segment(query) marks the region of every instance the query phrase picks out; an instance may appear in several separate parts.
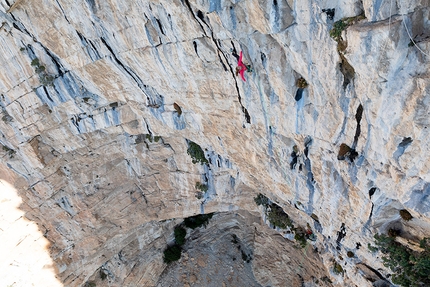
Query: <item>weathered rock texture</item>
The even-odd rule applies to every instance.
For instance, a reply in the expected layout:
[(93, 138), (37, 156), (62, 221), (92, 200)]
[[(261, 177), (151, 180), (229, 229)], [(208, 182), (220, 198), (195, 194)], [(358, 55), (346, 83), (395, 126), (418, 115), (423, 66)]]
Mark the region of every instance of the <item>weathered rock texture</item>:
[[(375, 232), (382, 232), (396, 224), (412, 239), (430, 235), (429, 111), (430, 93), (429, 69), (430, 37), (429, 0), (418, 1), (218, 0), (85, 1), (47, 0), (37, 2), (2, 0), (0, 4), (0, 103), (2, 108), (0, 126), (1, 168), (13, 173), (13, 178), (4, 173), (0, 177), (16, 187), (23, 201), (20, 207), (51, 243), (50, 254), (58, 269), (58, 277), (65, 286), (82, 286), (102, 271), (113, 286), (154, 286), (167, 266), (162, 261), (162, 251), (172, 239), (172, 227), (181, 220), (169, 221), (201, 213), (246, 210), (255, 216), (260, 212), (252, 198), (258, 193), (263, 193), (284, 208), (297, 225), (310, 226), (318, 237), (312, 248), (317, 248), (323, 263), (315, 264), (321, 278), (321, 264), (325, 264), (326, 276), (337, 286), (372, 286), (369, 273), (384, 266), (366, 247)], [(259, 223), (258, 227), (267, 231), (239, 229), (245, 234), (259, 234), (250, 242), (256, 247), (252, 268), (256, 284), (280, 286), (285, 272), (295, 270), (278, 267), (301, 259), (286, 258), (287, 243)], [(329, 33), (335, 20), (362, 15), (341, 33), (345, 47), (339, 47)], [(245, 63), (253, 67), (244, 82), (234, 75), (237, 61), (232, 52), (243, 51)], [(193, 163), (187, 151), (192, 141), (203, 147), (208, 164)], [(407, 209), (415, 218), (405, 224), (399, 216), (400, 209)], [(265, 265), (258, 258), (268, 254), (283, 263)], [(355, 157), (337, 154), (342, 143), (350, 146)], [(345, 269), (343, 276), (332, 273), (335, 260)], [(295, 82), (302, 76), (309, 85), (299, 90)], [(205, 193), (196, 189), (196, 182), (209, 186)], [(333, 8), (335, 12), (333, 19), (321, 10)], [(354, 251), (355, 258), (344, 256), (350, 249)], [(301, 276), (306, 280), (315, 275), (310, 272)], [(295, 255), (302, 259), (303, 250), (298, 249)], [(380, 269), (383, 278), (388, 270)]]

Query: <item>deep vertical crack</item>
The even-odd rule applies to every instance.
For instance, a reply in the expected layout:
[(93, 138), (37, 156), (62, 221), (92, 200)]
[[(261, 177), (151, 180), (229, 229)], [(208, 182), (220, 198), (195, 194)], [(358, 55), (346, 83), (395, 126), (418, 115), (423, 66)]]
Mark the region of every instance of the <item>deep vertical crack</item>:
[(356, 132), (354, 136), (354, 140), (351, 148), (354, 149), (356, 148), (359, 136), (360, 136), (361, 130), (361, 125), (360, 123), (362, 118), (363, 110), (363, 106), (360, 104), (357, 109), (355, 117), (357, 122)]
[(70, 24), (70, 22), (67, 17), (63, 9), (58, 0), (56, 0), (56, 2), (58, 5), (67, 22)]
[(150, 104), (151, 100), (149, 96), (146, 91), (147, 85), (145, 85), (137, 74), (131, 69), (123, 64), (118, 58), (111, 47), (103, 37), (100, 38), (102, 42), (106, 47), (112, 55), (113, 58), (118, 65), (130, 76), (137, 85), (142, 92), (144, 93), (147, 98), (148, 104)]
[[(238, 97), (238, 101), (241, 106), (242, 111), (244, 114), (245, 119), (248, 124), (251, 124), (251, 118), (247, 109), (243, 105), (241, 97), (240, 92), (235, 75), (235, 73), (230, 65), (225, 65), (223, 59), (222, 61), (221, 55), (222, 55), (227, 63), (228, 63), (227, 57), (226, 56), (222, 50), (219, 44), (216, 40), (214, 36), (213, 31), (209, 25), (205, 22), (203, 13), (199, 10), (198, 9), (197, 16), (196, 18), (196, 16), (188, 0), (182, 0), (184, 5), (188, 8), (192, 15), (199, 25), (203, 31), (203, 33), (207, 36), (206, 32), (203, 26), (200, 22), (201, 21), (202, 22), (206, 25), (211, 32), (210, 38), (211, 38), (215, 45), (217, 49), (217, 54), (223, 67), (225, 71), (230, 71), (232, 75), (235, 80), (235, 85)], [(197, 17), (200, 19), (200, 21), (197, 19)]]

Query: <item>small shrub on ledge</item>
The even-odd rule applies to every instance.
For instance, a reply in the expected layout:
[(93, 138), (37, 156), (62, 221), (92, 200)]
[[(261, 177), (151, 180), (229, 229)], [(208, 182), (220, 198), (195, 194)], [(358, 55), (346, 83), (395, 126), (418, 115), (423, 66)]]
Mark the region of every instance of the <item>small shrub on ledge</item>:
[(343, 275), (344, 271), (342, 267), (339, 263), (335, 262), (333, 268), (333, 272), (338, 275)]
[(262, 206), (267, 207), (269, 203), (269, 199), (264, 195), (260, 193), (254, 198), (255, 203), (259, 206), (260, 205), (264, 205)]
[(288, 227), (293, 228), (294, 228), (293, 224), (291, 220), (288, 215), (288, 214), (285, 213), (281, 207), (275, 204), (271, 204), (270, 207), (271, 208), (266, 211), (268, 221), (274, 226), (283, 229), (287, 229)]
[(199, 182), (196, 182), (196, 186), (195, 184), (196, 189), (201, 190), (199, 191), (206, 192), (208, 190), (208, 186), (207, 184), (203, 184)]
[(164, 256), (163, 258), (164, 262), (168, 264), (175, 261), (179, 260), (181, 256), (182, 248), (178, 245), (172, 245), (174, 246), (169, 246), (164, 252)]
[(204, 152), (200, 146), (194, 142), (189, 140), (188, 145), (187, 153), (191, 156), (193, 164), (199, 163), (203, 165), (203, 164), (207, 164), (209, 163), (205, 156)]
[(194, 229), (204, 225), (205, 227), (208, 223), (209, 219), (210, 219), (213, 217), (213, 213), (208, 213), (210, 214), (202, 214), (190, 217), (184, 219), (184, 224), (186, 227)]
[(305, 89), (304, 88), (308, 87), (308, 84), (306, 80), (302, 77), (298, 79), (297, 78), (296, 85), (299, 88)]
[(182, 226), (177, 226), (174, 231), (175, 240), (176, 244), (180, 246), (184, 244), (185, 242), (185, 237), (187, 233), (185, 228), (181, 227)]

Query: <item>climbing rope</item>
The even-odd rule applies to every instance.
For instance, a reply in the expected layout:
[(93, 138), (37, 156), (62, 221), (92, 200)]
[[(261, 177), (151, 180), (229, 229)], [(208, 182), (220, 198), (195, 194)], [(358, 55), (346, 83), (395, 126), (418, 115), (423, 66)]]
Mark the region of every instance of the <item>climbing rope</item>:
[(402, 15), (403, 17), (403, 21), (402, 21), (405, 27), (407, 33), (411, 41), (418, 50), (423, 54), (427, 56), (430, 56), (430, 55), (426, 53), (420, 48), (419, 47), (415, 42), (412, 37), (406, 25), (405, 21), (404, 14)]

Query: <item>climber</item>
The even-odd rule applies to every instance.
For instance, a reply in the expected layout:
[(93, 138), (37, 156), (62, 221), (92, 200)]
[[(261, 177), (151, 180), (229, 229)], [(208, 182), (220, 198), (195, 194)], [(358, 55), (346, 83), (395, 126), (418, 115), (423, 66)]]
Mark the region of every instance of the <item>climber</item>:
[(238, 67), (236, 69), (236, 75), (239, 73), (242, 79), (242, 80), (246, 82), (244, 75), (244, 73), (245, 71), (250, 69), (250, 65), (249, 68), (242, 62), (242, 57), (243, 55), (241, 50), (238, 61)]

